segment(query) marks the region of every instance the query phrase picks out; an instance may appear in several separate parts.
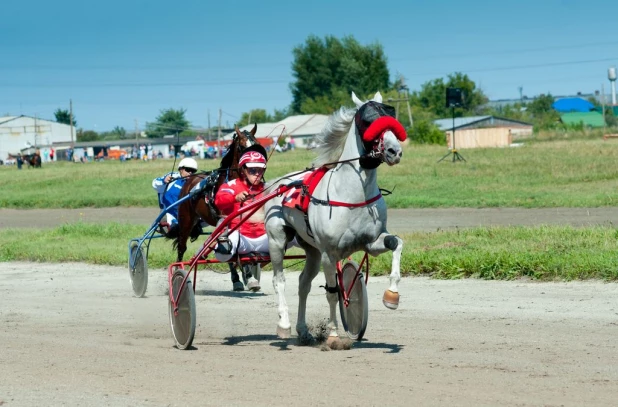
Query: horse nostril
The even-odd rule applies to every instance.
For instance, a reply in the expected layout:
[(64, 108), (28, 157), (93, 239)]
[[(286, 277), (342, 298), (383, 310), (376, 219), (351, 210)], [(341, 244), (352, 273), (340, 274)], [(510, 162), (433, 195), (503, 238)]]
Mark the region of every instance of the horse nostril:
[(393, 148), (390, 148), (386, 151), (388, 151), (388, 153), (392, 155), (396, 155), (397, 154), (395, 150)]

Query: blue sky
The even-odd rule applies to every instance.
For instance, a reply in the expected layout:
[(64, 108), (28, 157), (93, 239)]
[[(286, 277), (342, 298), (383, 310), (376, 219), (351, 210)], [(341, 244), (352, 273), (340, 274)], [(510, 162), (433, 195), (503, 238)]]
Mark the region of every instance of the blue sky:
[(303, 44), (309, 35), (340, 37), (351, 35), (363, 45), (379, 42), (385, 50), (392, 81), (397, 73), (404, 76), (411, 91), (420, 90), (422, 83), (456, 72), (466, 73), (491, 99), (518, 98), (520, 85), (524, 95), (591, 93), (604, 87), (609, 94), (608, 67), (618, 65), (618, 2), (609, 0), (584, 1), (574, 0), (492, 0), (449, 1), (443, 0), (340, 1), (334, 0), (241, 1), (81, 0), (25, 0), (4, 2), (0, 22), (0, 114), (27, 115), (50, 119), (57, 108), (68, 109), (70, 98), (80, 128), (104, 131), (120, 125), (132, 133), (136, 120), (140, 129), (166, 108), (184, 108), (193, 126), (203, 127), (216, 125), (221, 108), (223, 125), (234, 125), (243, 113), (258, 107), (272, 112), (290, 105), (292, 49)]

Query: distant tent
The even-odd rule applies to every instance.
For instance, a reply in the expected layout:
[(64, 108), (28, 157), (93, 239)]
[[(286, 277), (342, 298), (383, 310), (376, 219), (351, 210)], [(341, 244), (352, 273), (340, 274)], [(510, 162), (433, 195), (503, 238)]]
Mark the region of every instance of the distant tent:
[(595, 106), (590, 102), (580, 98), (574, 97), (576, 98), (566, 98), (560, 99), (554, 102), (552, 106), (556, 111), (565, 113), (570, 112), (588, 112), (594, 109)]

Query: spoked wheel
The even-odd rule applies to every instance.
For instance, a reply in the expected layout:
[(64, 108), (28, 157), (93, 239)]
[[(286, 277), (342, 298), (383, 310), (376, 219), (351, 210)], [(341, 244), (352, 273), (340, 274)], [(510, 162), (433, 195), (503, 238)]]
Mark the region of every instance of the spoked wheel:
[[(362, 272), (357, 273), (359, 265), (353, 261), (348, 261), (343, 265), (342, 270), (344, 287), (340, 287), (339, 298), (339, 305), (342, 324), (349, 338), (353, 340), (361, 340), (366, 330), (368, 319), (368, 299), (364, 276)], [(347, 307), (345, 305), (342, 290), (347, 290), (355, 277), (357, 279), (354, 284), (348, 295), (349, 303)]]
[[(196, 310), (195, 299), (192, 282), (190, 278), (188, 278), (182, 291), (182, 293), (178, 301), (178, 310), (175, 314), (171, 299), (168, 299), (169, 316), (171, 329), (177, 348), (184, 350), (190, 347), (194, 338), (196, 326)], [(175, 298), (180, 290), (181, 284), (187, 272), (179, 269), (174, 272), (171, 283), (172, 285), (172, 292)]]
[(148, 270), (147, 261), (145, 256), (143, 247), (139, 247), (138, 242), (133, 242), (130, 247), (129, 264), (129, 269), (132, 288), (135, 296), (140, 298), (144, 297), (148, 283)]

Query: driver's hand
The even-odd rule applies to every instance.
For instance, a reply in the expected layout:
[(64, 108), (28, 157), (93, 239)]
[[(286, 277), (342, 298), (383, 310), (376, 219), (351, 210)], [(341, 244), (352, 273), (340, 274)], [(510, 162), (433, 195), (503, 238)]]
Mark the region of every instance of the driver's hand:
[(164, 183), (166, 184), (170, 183), (172, 179), (171, 175), (168, 174), (164, 179)]
[(238, 202), (243, 202), (247, 199), (248, 195), (249, 194), (245, 191), (243, 191), (236, 195), (235, 200)]

